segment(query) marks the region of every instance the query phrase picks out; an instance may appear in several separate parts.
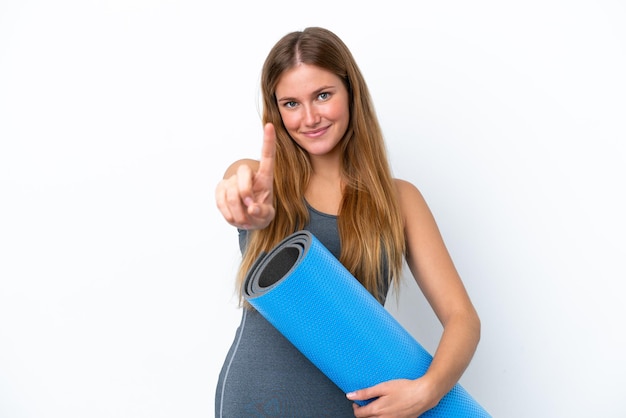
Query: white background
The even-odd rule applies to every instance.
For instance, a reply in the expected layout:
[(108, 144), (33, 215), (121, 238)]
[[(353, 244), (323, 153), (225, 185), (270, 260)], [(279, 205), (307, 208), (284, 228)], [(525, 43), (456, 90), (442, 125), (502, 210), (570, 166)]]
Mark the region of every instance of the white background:
[[(212, 193), (226, 166), (236, 158), (259, 156), (261, 140), (258, 91), (260, 69), (267, 50), (284, 34), (313, 24), (335, 31), (351, 48), (370, 86), (388, 144), (395, 175), (417, 184), (429, 203), (484, 324), (481, 344), (461, 383), (495, 417), (624, 417), (625, 336), (624, 325), (625, 233), (626, 7), (623, 2), (596, 0), (385, 2), (227, 2), (156, 0), (0, 0), (0, 418), (212, 417), (216, 378), (239, 321), (234, 295), (234, 275), (239, 258), (235, 231), (219, 217)], [(440, 329), (412, 282), (407, 281), (398, 306), (388, 306), (428, 350), (434, 349)]]

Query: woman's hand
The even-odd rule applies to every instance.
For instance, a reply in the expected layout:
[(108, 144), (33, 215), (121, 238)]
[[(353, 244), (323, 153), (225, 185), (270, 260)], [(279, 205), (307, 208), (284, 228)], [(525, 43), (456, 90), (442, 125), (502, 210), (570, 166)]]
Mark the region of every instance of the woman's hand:
[(355, 401), (377, 398), (363, 407), (353, 403), (354, 415), (358, 418), (414, 418), (435, 407), (443, 395), (439, 394), (427, 378), (423, 377), (415, 380), (401, 379), (384, 382), (374, 386), (347, 394), (348, 399)]
[(273, 203), (273, 176), (276, 142), (275, 130), (273, 125), (269, 123), (264, 126), (264, 134), (261, 158), (259, 162), (251, 160), (243, 160), (232, 165), (227, 171), (223, 180), (218, 183), (216, 190), (216, 200), (218, 208), (228, 223), (241, 229), (263, 229), (274, 219), (275, 210)]

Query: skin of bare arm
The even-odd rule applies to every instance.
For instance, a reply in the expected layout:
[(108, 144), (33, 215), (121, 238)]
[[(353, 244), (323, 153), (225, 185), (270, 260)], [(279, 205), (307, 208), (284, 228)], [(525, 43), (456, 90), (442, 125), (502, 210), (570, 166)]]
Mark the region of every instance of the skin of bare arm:
[(227, 222), (234, 226), (244, 229), (263, 229), (274, 219), (275, 210), (273, 206), (273, 173), (276, 141), (274, 126), (268, 123), (264, 128), (263, 146), (260, 160), (242, 159), (230, 165), (225, 172), (224, 179), (218, 183), (215, 193), (217, 206)]
[(425, 375), (415, 380), (393, 380), (348, 394), (348, 399), (357, 400), (378, 399), (364, 406), (353, 405), (355, 416), (360, 418), (365, 417), (415, 417), (436, 406), (440, 399), (455, 385), (470, 362), (480, 338), (480, 321), (443, 241), (439, 230), (432, 214), (419, 190), (409, 182), (396, 180), (404, 221), (407, 246), (407, 264), (417, 283), (443, 326), (443, 334), (430, 366)]

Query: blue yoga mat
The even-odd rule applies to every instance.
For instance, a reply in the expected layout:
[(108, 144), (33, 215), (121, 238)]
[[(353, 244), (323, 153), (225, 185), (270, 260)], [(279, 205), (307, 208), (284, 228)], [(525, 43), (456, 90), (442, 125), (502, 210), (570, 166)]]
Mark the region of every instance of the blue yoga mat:
[[(299, 231), (287, 237), (271, 250), (258, 258), (244, 281), (243, 297), (316, 366), (346, 393), (373, 386), (384, 381), (403, 378), (414, 379), (424, 376), (433, 358), (402, 326), (309, 231)], [(489, 414), (476, 402), (459, 383), (436, 406), (421, 417), (470, 418), (490, 418)]]

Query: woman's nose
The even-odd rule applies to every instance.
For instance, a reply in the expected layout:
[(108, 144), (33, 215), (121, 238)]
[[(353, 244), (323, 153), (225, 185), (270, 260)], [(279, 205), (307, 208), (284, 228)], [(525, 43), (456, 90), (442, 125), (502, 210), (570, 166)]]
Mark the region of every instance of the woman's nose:
[(317, 125), (320, 121), (320, 116), (318, 110), (314, 107), (316, 106), (306, 106), (305, 109), (305, 124), (308, 126), (313, 126)]

